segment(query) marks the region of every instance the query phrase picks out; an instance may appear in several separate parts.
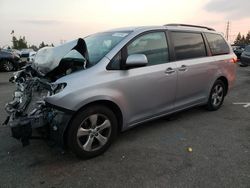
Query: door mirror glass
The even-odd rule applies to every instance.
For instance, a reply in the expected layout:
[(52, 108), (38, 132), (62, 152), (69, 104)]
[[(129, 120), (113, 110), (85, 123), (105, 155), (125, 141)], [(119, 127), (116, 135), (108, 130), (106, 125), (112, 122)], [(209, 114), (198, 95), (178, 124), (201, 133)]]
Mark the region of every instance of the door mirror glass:
[(127, 68), (132, 67), (139, 67), (146, 66), (148, 64), (148, 60), (146, 56), (147, 55), (141, 54), (131, 54), (133, 55), (129, 55), (126, 60), (126, 66)]

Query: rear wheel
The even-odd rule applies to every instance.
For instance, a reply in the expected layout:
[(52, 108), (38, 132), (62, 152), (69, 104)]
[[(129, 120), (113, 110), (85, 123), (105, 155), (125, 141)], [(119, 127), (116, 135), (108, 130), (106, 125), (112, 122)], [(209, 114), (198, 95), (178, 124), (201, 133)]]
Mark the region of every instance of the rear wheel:
[(75, 117), (72, 122), (69, 126), (67, 138), (67, 142), (69, 147), (78, 157), (83, 158), (91, 158), (99, 155), (106, 151), (109, 147), (117, 134), (117, 120), (113, 112), (109, 109), (103, 106), (91, 106), (79, 112)]
[(14, 70), (14, 66), (12, 62), (8, 60), (2, 60), (1, 63), (1, 68), (2, 70), (7, 72), (12, 71)]
[(217, 80), (214, 84), (210, 92), (209, 100), (208, 101), (206, 106), (208, 110), (213, 111), (218, 110), (221, 106), (223, 103), (226, 92), (225, 85), (223, 81), (219, 80)]

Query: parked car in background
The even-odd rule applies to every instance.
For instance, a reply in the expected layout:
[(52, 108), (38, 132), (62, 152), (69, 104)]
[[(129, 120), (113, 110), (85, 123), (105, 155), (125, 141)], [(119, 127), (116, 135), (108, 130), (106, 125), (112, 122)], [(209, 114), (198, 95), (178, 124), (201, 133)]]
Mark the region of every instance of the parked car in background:
[(21, 52), (20, 58), (22, 62), (26, 62), (27, 63), (29, 56), (29, 52)]
[(0, 50), (0, 67), (1, 71), (10, 71), (17, 70), (23, 65), (20, 61), (20, 58), (18, 54), (11, 52), (7, 50)]
[(232, 45), (232, 48), (238, 59), (240, 59), (242, 52), (244, 51), (245, 45), (239, 45), (235, 46), (237, 45)]
[(12, 48), (8, 49), (2, 49), (5, 51), (13, 53), (19, 56), (21, 55), (21, 51), (16, 49), (10, 49)]
[(23, 145), (27, 145), (32, 134), (32, 129), (43, 129), (44, 138), (49, 138), (60, 145), (68, 147), (80, 157), (85, 158), (95, 157), (106, 151), (120, 131), (124, 131), (137, 125), (169, 114), (203, 104), (210, 111), (218, 110), (222, 106), (224, 98), (230, 90), (235, 80), (236, 56), (222, 35), (213, 29), (206, 27), (181, 24), (169, 24), (162, 26), (124, 28), (102, 32), (78, 39), (53, 48), (48, 47), (40, 49), (37, 53), (33, 65), (13, 75), (12, 81), (17, 83), (13, 101), (8, 103), (5, 108), (9, 115), (5, 123), (11, 126), (12, 136), (22, 141)]
[[(21, 62), (28, 63), (33, 60), (34, 56), (33, 54), (37, 53), (36, 52), (32, 50), (34, 49), (24, 49), (22, 50), (21, 51), (21, 56), (20, 54)], [(30, 58), (31, 56), (31, 60)]]
[(248, 46), (247, 45), (242, 53), (241, 56), (240, 66), (244, 67), (250, 65), (250, 45), (249, 45)]
[(34, 62), (34, 57), (35, 59), (36, 52), (33, 51), (29, 53), (29, 57), (27, 61), (27, 63), (31, 63)]

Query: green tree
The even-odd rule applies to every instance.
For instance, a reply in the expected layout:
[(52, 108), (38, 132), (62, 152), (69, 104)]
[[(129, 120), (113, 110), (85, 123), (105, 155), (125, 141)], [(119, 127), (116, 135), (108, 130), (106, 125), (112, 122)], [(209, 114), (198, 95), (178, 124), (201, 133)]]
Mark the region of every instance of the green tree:
[(12, 38), (12, 44), (13, 44), (12, 48), (15, 49), (21, 49), (28, 48), (27, 42), (24, 35), (23, 37), (20, 36), (18, 40), (14, 35)]
[(235, 45), (240, 45), (242, 38), (241, 33), (239, 32), (234, 42)]
[(43, 42), (39, 45), (39, 49), (43, 48), (44, 47), (48, 46), (48, 44), (46, 44), (42, 41)]
[(17, 49), (18, 47), (18, 41), (16, 37), (14, 35), (12, 38), (12, 45), (13, 43), (12, 48)]
[(246, 44), (246, 39), (244, 35), (243, 35), (240, 41), (240, 45), (242, 45)]
[(39, 50), (37, 49), (39, 48), (35, 45), (32, 45), (28, 47), (32, 49), (35, 51)]
[(249, 45), (250, 43), (250, 31), (248, 31), (248, 32), (245, 39), (245, 43)]

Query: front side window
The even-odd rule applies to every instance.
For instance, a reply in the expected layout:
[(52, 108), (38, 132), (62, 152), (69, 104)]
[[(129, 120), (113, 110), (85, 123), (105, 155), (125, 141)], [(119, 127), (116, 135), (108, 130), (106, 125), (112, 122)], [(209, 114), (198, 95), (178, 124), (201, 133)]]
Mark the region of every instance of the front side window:
[(173, 43), (175, 52), (175, 56), (176, 60), (181, 60), (194, 58), (205, 57), (206, 55), (206, 50), (203, 38), (201, 34), (202, 33), (198, 33), (180, 32), (171, 32), (171, 36)]
[(208, 41), (208, 42), (212, 55), (219, 55), (226, 54), (230, 53), (229, 47), (228, 45), (222, 36), (218, 34), (212, 33), (207, 33), (205, 34)]
[(118, 70), (122, 69), (122, 64), (121, 66), (122, 62), (122, 55), (121, 51), (116, 55), (114, 56), (107, 68), (109, 70)]
[(127, 46), (127, 54), (128, 56), (132, 54), (145, 54), (148, 60), (148, 66), (153, 65), (165, 63), (169, 61), (168, 46), (166, 39), (165, 33), (163, 32), (155, 32), (153, 33), (149, 33), (141, 36), (137, 38), (131, 43)]

